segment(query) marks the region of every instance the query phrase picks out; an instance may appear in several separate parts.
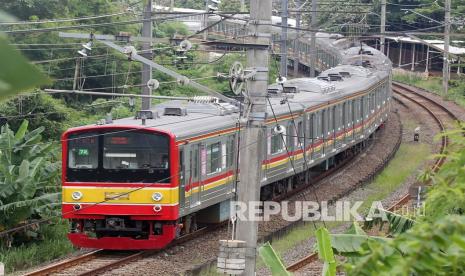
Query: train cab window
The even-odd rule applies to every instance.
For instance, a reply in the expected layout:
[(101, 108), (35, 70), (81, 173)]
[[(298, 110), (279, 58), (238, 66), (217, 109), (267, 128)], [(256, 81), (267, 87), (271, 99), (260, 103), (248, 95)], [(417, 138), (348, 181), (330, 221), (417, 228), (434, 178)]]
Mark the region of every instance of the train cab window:
[(75, 169), (94, 169), (98, 167), (98, 133), (85, 133), (72, 136), (70, 136), (68, 146), (68, 167)]
[(208, 145), (207, 150), (207, 174), (211, 174), (213, 173), (220, 172), (221, 170), (221, 164), (222, 160), (221, 155), (221, 144), (222, 143), (219, 142)]
[(167, 147), (164, 147), (165, 150), (161, 149), (155, 137), (148, 134), (136, 133), (126, 133), (121, 135), (117, 133), (115, 134), (108, 134), (104, 136), (103, 147), (103, 165), (104, 169), (130, 169), (153, 168), (160, 168), (167, 169), (169, 164), (168, 159)]

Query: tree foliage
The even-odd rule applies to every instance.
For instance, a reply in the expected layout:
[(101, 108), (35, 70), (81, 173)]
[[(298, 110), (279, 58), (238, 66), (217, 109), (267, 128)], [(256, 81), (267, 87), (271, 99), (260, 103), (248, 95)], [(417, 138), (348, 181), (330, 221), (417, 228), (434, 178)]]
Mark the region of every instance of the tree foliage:
[(1, 152), (0, 159), (0, 229), (4, 230), (15, 226), (19, 223), (32, 218), (37, 218), (50, 215), (60, 204), (59, 195), (60, 197), (59, 186), (60, 175), (58, 157), (53, 154), (56, 150), (56, 146), (51, 143), (42, 142), (42, 137), (43, 127), (28, 131), (28, 121), (23, 121), (16, 134), (11, 130), (8, 124), (1, 127), (0, 138), (0, 148)]

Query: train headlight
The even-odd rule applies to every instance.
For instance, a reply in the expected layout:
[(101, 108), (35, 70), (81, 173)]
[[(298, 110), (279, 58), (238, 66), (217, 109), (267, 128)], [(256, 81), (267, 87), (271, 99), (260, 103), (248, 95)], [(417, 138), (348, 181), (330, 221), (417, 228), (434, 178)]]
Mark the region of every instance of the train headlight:
[(152, 194), (152, 198), (154, 201), (158, 201), (162, 200), (163, 196), (161, 193), (157, 192), (156, 192)]
[(74, 191), (71, 196), (73, 200), (79, 200), (81, 199), (83, 195), (82, 192), (78, 191)]
[(160, 212), (162, 210), (162, 206), (158, 204), (154, 206), (153, 209), (155, 212)]

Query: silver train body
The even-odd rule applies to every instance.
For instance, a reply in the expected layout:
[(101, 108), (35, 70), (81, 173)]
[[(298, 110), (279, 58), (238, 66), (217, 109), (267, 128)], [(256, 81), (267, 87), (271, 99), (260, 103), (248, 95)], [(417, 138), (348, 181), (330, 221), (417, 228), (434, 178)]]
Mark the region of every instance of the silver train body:
[[(270, 100), (273, 108), (267, 107), (266, 139), (262, 167), (262, 187), (286, 179), (329, 160), (336, 155), (367, 139), (387, 119), (391, 98), (391, 63), (385, 56), (375, 49), (367, 46), (349, 47), (352, 43), (342, 38), (337, 39), (327, 36), (318, 38), (318, 45), (327, 49), (320, 57), (331, 57), (318, 62), (329, 67), (336, 61), (340, 64), (321, 73), (318, 78), (301, 78), (289, 80), (282, 85), (274, 84), (269, 87)], [(199, 221), (212, 222), (227, 219), (229, 215), (229, 204), (225, 204), (234, 196), (235, 184), (239, 113), (237, 108), (228, 104), (218, 104), (172, 101), (155, 106), (155, 119), (147, 119), (146, 125), (172, 133), (176, 138), (178, 145), (180, 169), (179, 186), (179, 218), (194, 214), (199, 215)], [(141, 119), (128, 118), (114, 121), (114, 124), (129, 125), (141, 125)], [(167, 110), (178, 110), (177, 115), (165, 115)], [(277, 124), (283, 133), (276, 134)], [(287, 98), (288, 103), (282, 104), (282, 98)]]

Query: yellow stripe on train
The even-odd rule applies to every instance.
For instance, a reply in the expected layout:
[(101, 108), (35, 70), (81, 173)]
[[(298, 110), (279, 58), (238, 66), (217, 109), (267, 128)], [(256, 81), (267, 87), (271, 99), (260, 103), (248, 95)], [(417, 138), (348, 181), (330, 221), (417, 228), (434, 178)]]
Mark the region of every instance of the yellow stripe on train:
[[(148, 203), (171, 204), (175, 204), (179, 202), (179, 188), (159, 188), (145, 187), (141, 189), (139, 188), (130, 188), (96, 187), (83, 186), (79, 187), (69, 187), (63, 186), (62, 196), (63, 202), (74, 203), (86, 203), (101, 202), (105, 201), (105, 203), (120, 203), (124, 204), (133, 203), (137, 204)], [(156, 193), (160, 193), (162, 196), (161, 200), (156, 201), (151, 197)], [(75, 197), (81, 193), (81, 198)], [(73, 192), (77, 192), (74, 198), (73, 197)]]
[[(216, 181), (214, 181), (214, 182), (202, 185), (201, 188), (202, 188), (201, 191), (204, 191), (212, 189), (225, 184), (229, 182), (234, 180), (234, 175), (231, 175)], [(200, 188), (200, 187), (196, 187), (191, 190), (192, 191), (186, 192), (186, 198), (191, 196), (191, 193), (198, 193)]]

